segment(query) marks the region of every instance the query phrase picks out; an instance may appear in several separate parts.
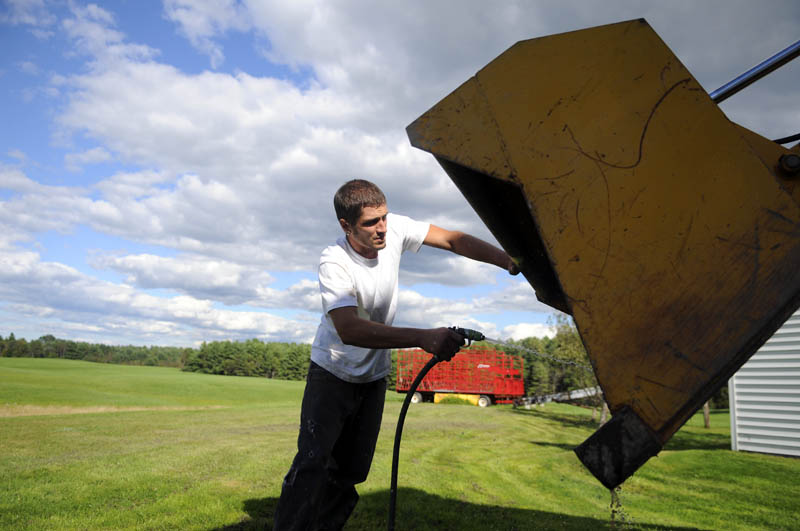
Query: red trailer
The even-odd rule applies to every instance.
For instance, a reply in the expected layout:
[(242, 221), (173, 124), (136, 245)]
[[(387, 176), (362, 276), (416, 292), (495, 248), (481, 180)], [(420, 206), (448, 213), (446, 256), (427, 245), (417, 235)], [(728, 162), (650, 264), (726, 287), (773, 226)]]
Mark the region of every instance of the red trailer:
[[(425, 400), (429, 401), (434, 399), (434, 395), (443, 393), (475, 396), (477, 405), (485, 407), (493, 403), (512, 403), (514, 399), (525, 395), (523, 375), (523, 359), (518, 356), (507, 355), (503, 352), (482, 347), (475, 347), (459, 351), (451, 361), (438, 363), (431, 369), (419, 385), (411, 401), (415, 403)], [(431, 358), (430, 354), (421, 349), (398, 349), (396, 390), (400, 393), (408, 391), (417, 375)]]

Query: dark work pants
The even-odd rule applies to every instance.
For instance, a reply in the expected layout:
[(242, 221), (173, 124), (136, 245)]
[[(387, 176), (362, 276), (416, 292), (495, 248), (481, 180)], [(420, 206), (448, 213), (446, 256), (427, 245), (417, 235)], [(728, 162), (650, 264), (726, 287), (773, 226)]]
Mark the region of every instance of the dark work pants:
[(386, 379), (364, 384), (356, 384), (343, 381), (312, 362), (309, 369), (302, 405), (300, 429), (298, 439), (298, 451), (284, 480), (274, 520), (275, 531), (296, 530), (337, 530), (342, 528), (358, 501), (358, 495), (354, 485), (365, 481), (370, 467), (380, 427), (386, 391)]

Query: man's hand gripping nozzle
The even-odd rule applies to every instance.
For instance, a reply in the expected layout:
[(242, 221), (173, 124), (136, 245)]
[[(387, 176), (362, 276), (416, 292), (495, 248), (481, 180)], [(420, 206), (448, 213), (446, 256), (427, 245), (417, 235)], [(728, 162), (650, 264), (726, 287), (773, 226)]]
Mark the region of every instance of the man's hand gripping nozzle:
[(453, 326), (450, 329), (461, 335), (467, 342), (467, 346), (471, 346), (473, 341), (481, 341), (485, 339), (485, 336), (481, 332), (471, 329), (457, 327)]

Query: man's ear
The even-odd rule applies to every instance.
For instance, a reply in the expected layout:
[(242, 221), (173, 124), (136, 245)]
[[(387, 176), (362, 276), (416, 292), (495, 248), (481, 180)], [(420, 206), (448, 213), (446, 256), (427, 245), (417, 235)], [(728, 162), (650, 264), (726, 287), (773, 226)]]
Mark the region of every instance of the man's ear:
[(349, 234), (351, 230), (350, 225), (344, 218), (340, 218), (339, 221), (341, 227), (343, 231), (347, 234)]

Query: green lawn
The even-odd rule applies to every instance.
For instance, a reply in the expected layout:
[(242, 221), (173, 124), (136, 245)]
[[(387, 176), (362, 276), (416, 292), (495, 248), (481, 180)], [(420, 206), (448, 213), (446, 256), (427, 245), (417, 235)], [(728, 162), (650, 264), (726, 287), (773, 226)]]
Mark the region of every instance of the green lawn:
[[(106, 365), (78, 361), (0, 358), (0, 529), (258, 529), (269, 526), (283, 476), (288, 469), (296, 440), (302, 382), (201, 375), (165, 368)], [(571, 451), (597, 428), (586, 410), (554, 403), (542, 409), (516, 410), (507, 405), (483, 409), (470, 405), (425, 403), (411, 407), (406, 421), (400, 462), (397, 530), (653, 529), (797, 529), (796, 513), (800, 505), (800, 460), (730, 451), (728, 412), (712, 412), (712, 430), (703, 429), (701, 416), (696, 416), (652, 459), (621, 487), (623, 521), (610, 522), (610, 494), (583, 467)], [(371, 531), (386, 528), (393, 438), (402, 396), (389, 391), (381, 437), (369, 480), (360, 487), (361, 501), (346, 529)]]

